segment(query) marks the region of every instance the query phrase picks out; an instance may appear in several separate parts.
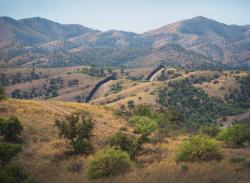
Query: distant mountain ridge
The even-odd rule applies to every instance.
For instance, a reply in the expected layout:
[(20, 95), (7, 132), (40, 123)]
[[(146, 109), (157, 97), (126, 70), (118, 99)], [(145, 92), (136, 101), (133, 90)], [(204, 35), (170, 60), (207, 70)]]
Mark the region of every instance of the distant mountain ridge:
[(244, 26), (228, 25), (217, 22), (213, 20), (202, 17), (196, 17), (191, 19), (182, 21), (165, 26), (158, 29), (147, 32), (143, 35), (154, 38), (154, 47), (158, 47), (167, 44), (173, 43), (178, 44), (185, 48), (196, 52), (216, 60), (225, 64), (250, 64), (249, 56), (250, 48), (250, 35), (249, 33), (250, 29), (248, 26)]
[(57, 67), (77, 65), (99, 65), (122, 66), (144, 66), (155, 65), (160, 63), (164, 64), (197, 69), (202, 68), (231, 66), (242, 68), (250, 68), (250, 26), (227, 25), (204, 17), (199, 16), (194, 18), (176, 22), (142, 34), (138, 34), (131, 32), (111, 30), (103, 32), (79, 25), (75, 24), (62, 24), (38, 17), (16, 20), (9, 17), (0, 17), (0, 65), (7, 66), (30, 66)]

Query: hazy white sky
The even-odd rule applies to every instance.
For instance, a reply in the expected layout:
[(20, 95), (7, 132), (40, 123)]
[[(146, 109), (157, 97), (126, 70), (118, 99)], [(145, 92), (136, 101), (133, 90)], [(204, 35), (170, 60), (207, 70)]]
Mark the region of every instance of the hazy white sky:
[(214, 19), (221, 22), (229, 24), (250, 24), (250, 0), (0, 0), (0, 16), (9, 16), (16, 19), (39, 16), (53, 20), (62, 23), (75, 23), (79, 24), (100, 30), (105, 30), (114, 29), (130, 31), (140, 33), (180, 20), (191, 18), (197, 16), (203, 16)]

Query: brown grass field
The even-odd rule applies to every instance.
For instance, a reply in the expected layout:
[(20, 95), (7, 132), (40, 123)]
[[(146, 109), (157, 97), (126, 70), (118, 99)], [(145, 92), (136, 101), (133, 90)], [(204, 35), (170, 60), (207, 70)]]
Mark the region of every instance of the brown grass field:
[[(186, 135), (167, 137), (163, 141), (152, 144), (146, 144), (144, 148), (145, 150), (144, 154), (138, 157), (137, 161), (133, 166), (130, 172), (121, 176), (93, 181), (88, 180), (86, 176), (86, 171), (88, 167), (88, 160), (90, 157), (83, 155), (73, 155), (69, 153), (70, 151), (68, 142), (63, 139), (59, 139), (57, 131), (54, 125), (54, 120), (62, 118), (65, 115), (77, 110), (86, 110), (92, 115), (95, 122), (93, 142), (95, 151), (107, 146), (109, 137), (116, 132), (122, 127), (128, 127), (127, 133), (132, 135), (132, 129), (125, 120), (114, 115), (112, 108), (89, 104), (84, 104), (69, 102), (49, 101), (17, 100), (8, 99), (0, 102), (0, 117), (7, 117), (11, 115), (16, 115), (21, 121), (24, 127), (22, 135), (23, 147), (23, 151), (19, 154), (15, 160), (20, 162), (30, 174), (36, 178), (38, 182), (55, 183), (66, 183), (70, 182), (81, 183), (93, 182), (100, 183), (108, 183), (112, 182), (117, 183), (163, 183), (167, 182), (172, 183), (225, 183), (250, 183), (250, 169), (242, 166), (242, 163), (233, 163), (229, 160), (235, 157), (243, 156), (250, 160), (250, 148), (243, 148), (233, 149), (223, 146), (224, 159), (219, 162), (208, 162), (177, 164), (173, 159), (175, 147), (187, 137)], [(79, 171), (71, 170), (76, 166), (80, 167)]]
[(220, 77), (216, 79), (209, 82), (204, 82), (201, 84), (197, 84), (194, 86), (203, 89), (208, 95), (218, 97), (224, 100), (224, 96), (230, 94), (231, 91), (236, 90), (234, 89), (240, 90), (240, 84), (236, 81), (235, 76), (241, 76), (239, 77), (245, 76), (248, 74), (245, 72), (241, 72), (237, 74), (228, 72), (224, 72)]

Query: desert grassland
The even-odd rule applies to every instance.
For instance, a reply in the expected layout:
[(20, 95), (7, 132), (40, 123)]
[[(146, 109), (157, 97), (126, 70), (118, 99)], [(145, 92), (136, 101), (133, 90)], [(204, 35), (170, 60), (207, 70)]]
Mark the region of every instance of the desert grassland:
[[(51, 76), (60, 75), (67, 72), (72, 71), (76, 71), (74, 70), (81, 69), (86, 67), (88, 66), (72, 66), (70, 67), (53, 68), (36, 68), (36, 69), (37, 72), (41, 72), (43, 75), (47, 75)], [(18, 72), (22, 74), (29, 74), (32, 70), (32, 68), (26, 67), (22, 68), (0, 68), (0, 71), (7, 74), (8, 75), (14, 75)]]
[(156, 81), (152, 82), (145, 82), (138, 84), (137, 85), (121, 91), (121, 92), (116, 93), (108, 96), (99, 98), (92, 101), (91, 102), (91, 103), (96, 104), (103, 104), (110, 103), (120, 97), (126, 98), (131, 96), (136, 95), (139, 93), (148, 92), (152, 91), (160, 84), (162, 84), (162, 82)]
[[(154, 106), (158, 106), (157, 102), (156, 101), (157, 97), (154, 93), (156, 92), (156, 90), (162, 87), (168, 86), (168, 83), (174, 81), (181, 80), (192, 77), (198, 77), (202, 76), (207, 77), (212, 77), (220, 72), (216, 71), (193, 71), (195, 72), (190, 72), (181, 76), (165, 81), (155, 81), (138, 83), (136, 86), (133, 86), (127, 89), (122, 90), (122, 91), (115, 94), (112, 94), (108, 96), (95, 99), (95, 100), (91, 101), (91, 103), (96, 104), (104, 104), (109, 107), (116, 108), (123, 104), (124, 105), (126, 105), (127, 101), (132, 100), (134, 101), (136, 105), (139, 104), (148, 104)], [(120, 97), (122, 99), (117, 99)]]
[[(121, 127), (128, 126), (124, 120), (120, 119), (113, 115), (113, 112), (107, 108), (103, 108), (100, 106), (94, 106), (87, 104), (45, 101), (19, 100), (8, 99), (0, 102), (1, 107), (0, 114), (1, 117), (7, 117), (11, 115), (16, 115), (22, 123), (24, 130), (22, 135), (23, 145), (23, 150), (16, 159), (21, 162), (27, 170), (29, 172), (41, 182), (61, 182), (64, 178), (71, 166), (78, 166), (77, 165), (86, 167), (86, 156), (77, 155), (71, 156), (68, 142), (63, 139), (59, 139), (57, 130), (54, 125), (54, 120), (62, 118), (66, 115), (79, 110), (87, 110), (93, 117), (94, 123), (96, 125), (93, 132), (93, 139), (94, 151), (105, 146), (110, 136), (118, 131)], [(129, 127), (128, 127), (128, 131), (132, 131)]]
[(104, 106), (106, 106), (114, 108), (114, 109), (117, 108), (122, 105), (126, 105), (128, 101), (132, 100), (134, 101), (136, 105), (143, 104), (148, 104), (153, 106), (157, 106), (158, 104), (156, 102), (156, 98), (158, 98), (154, 95), (152, 95), (148, 92), (143, 92), (139, 93), (134, 96), (130, 96), (123, 99), (119, 100), (115, 102), (109, 103)]
[(151, 144), (145, 144), (144, 148), (145, 152), (137, 158), (137, 162), (133, 164), (131, 171), (124, 175), (91, 181), (87, 179), (86, 172), (88, 165), (88, 161), (91, 156), (81, 155), (72, 155), (69, 150), (69, 145), (67, 141), (63, 139), (59, 139), (57, 131), (54, 125), (54, 120), (75, 111), (82, 110), (88, 111), (93, 117), (95, 124), (93, 141), (94, 151), (107, 146), (109, 137), (116, 132), (119, 128), (124, 126), (128, 128), (127, 132), (132, 132), (132, 130), (124, 119), (116, 117), (110, 107), (97, 105), (75, 103), (73, 102), (47, 101), (17, 100), (9, 99), (0, 102), (0, 117), (7, 117), (11, 115), (16, 115), (21, 121), (24, 127), (22, 136), (23, 142), (23, 151), (17, 156), (15, 160), (19, 161), (32, 176), (36, 177), (38, 182), (59, 183), (67, 183), (71, 182), (80, 183), (86, 183), (90, 182), (99, 183), (108, 183), (112, 182), (125, 183), (163, 183), (167, 182), (174, 183), (178, 182), (191, 183), (222, 183), (226, 182), (233, 183), (249, 183), (250, 179), (250, 169), (242, 167), (241, 163), (231, 163), (230, 158), (241, 156), (250, 158), (250, 148), (242, 148), (234, 149), (223, 147), (224, 159), (219, 162), (214, 161), (210, 162), (188, 163), (177, 164), (174, 160), (174, 152), (177, 145), (187, 138), (187, 135), (182, 135), (169, 137)]
[[(177, 164), (174, 160), (174, 152), (176, 148), (181, 142), (187, 138), (186, 134), (175, 138), (167, 138), (165, 142), (157, 145), (164, 151), (163, 158), (157, 161), (149, 161), (141, 166), (137, 164), (128, 174), (103, 180), (93, 181), (99, 183), (105, 182), (126, 183), (181, 183), (225, 183), (223, 182), (232, 183), (250, 183), (250, 177), (249, 168), (242, 168), (241, 163), (232, 163), (230, 159), (237, 157), (250, 157), (250, 148), (240, 148), (232, 149), (227, 147), (223, 147), (223, 159), (220, 161), (200, 162), (192, 163), (183, 163)], [(152, 154), (150, 157), (151, 158), (155, 157)]]
[[(80, 96), (84, 94), (86, 95), (91, 89), (98, 81), (98, 79), (91, 77), (87, 75), (78, 73), (68, 74), (67, 74), (65, 70), (65, 73), (55, 75), (55, 73), (51, 73), (48, 78), (39, 79), (28, 82), (13, 84), (15, 85), (10, 85), (5, 88), (5, 91), (8, 96), (11, 96), (11, 94), (14, 90), (19, 89), (23, 91), (30, 91), (34, 88), (35, 88), (40, 91), (41, 90), (43, 90), (45, 84), (49, 85), (49, 81), (48, 83), (49, 78), (57, 77), (61, 77), (64, 81), (64, 86), (58, 90), (59, 96), (52, 99), (56, 100), (73, 101), (73, 97), (78, 95)], [(79, 85), (78, 86), (70, 87), (68, 85), (68, 81), (73, 79), (77, 79), (79, 81)], [(37, 97), (40, 98), (41, 100), (41, 97)]]
[(235, 77), (243, 77), (247, 76), (247, 72), (242, 71), (239, 73), (233, 73), (227, 72), (223, 73), (220, 77), (209, 82), (204, 82), (201, 84), (196, 84), (194, 85), (195, 87), (203, 89), (208, 95), (218, 97), (224, 100), (224, 96), (230, 94), (231, 91), (236, 90), (234, 89), (240, 90), (240, 86), (239, 82), (236, 81)]

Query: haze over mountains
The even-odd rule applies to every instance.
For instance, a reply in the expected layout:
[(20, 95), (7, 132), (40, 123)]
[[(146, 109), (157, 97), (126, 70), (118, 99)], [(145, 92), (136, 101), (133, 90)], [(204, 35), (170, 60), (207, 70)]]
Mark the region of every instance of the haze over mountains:
[(163, 27), (140, 34), (129, 32), (112, 30), (103, 32), (79, 25), (70, 24), (66, 25), (57, 23), (49, 20), (37, 17), (17, 20), (7, 17), (0, 17), (0, 64), (7, 66), (33, 66), (56, 67), (80, 65), (131, 66), (150, 66), (162, 63), (166, 65), (179, 66), (193, 69), (227, 67), (250, 68), (250, 26), (227, 25), (204, 17), (197, 17), (170, 24)]

